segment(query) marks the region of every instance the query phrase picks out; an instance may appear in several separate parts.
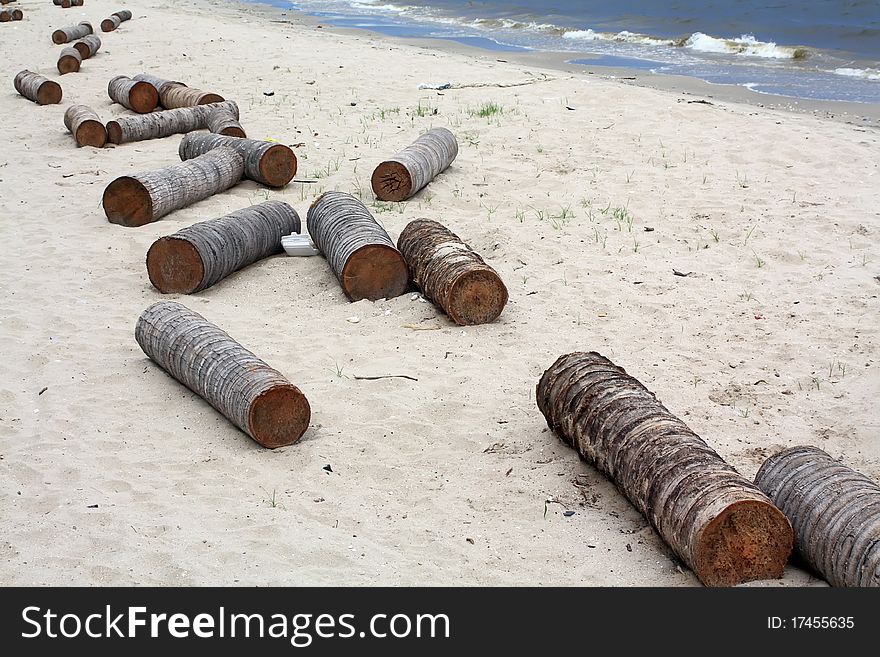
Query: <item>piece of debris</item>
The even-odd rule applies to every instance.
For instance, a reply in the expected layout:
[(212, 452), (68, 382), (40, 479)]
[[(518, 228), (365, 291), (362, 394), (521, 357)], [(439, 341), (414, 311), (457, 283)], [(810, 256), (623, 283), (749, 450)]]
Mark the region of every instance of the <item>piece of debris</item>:
[(575, 515), (576, 512), (575, 511), (567, 510), (568, 511), (564, 511), (563, 515), (566, 517), (570, 517), (574, 515)]
[(694, 274), (694, 272), (688, 272), (684, 273), (679, 271), (675, 269), (673, 269), (673, 273), (675, 276), (684, 277), (688, 277)]
[(38, 396), (40, 396), (41, 395), (48, 390), (48, 387), (44, 387), (39, 391)]
[(270, 97), (275, 95), (275, 92), (273, 91), (264, 91), (263, 94), (265, 96)]
[(322, 469), (327, 472), (330, 473), (334, 472), (333, 471), (332, 468), (330, 464), (326, 464)]
[(466, 538), (465, 540), (469, 543), (473, 545), (475, 544), (475, 543), (474, 539), (470, 538)]
[(385, 379), (398, 378), (407, 379), (413, 381), (418, 381), (418, 379), (408, 375), (382, 375), (378, 376), (354, 376), (353, 378), (356, 380), (378, 380)]

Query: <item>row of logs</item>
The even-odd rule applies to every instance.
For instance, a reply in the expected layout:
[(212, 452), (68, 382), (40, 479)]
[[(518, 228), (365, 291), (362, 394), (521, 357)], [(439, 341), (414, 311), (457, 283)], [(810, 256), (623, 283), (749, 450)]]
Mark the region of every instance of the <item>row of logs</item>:
[(101, 22), (101, 30), (106, 33), (116, 30), (120, 26), (122, 22), (129, 21), (132, 17), (132, 13), (128, 10), (124, 10), (115, 12), (109, 17), (105, 19)]
[(0, 10), (0, 22), (4, 22), (19, 21), (23, 19), (23, 10), (16, 8), (11, 9), (4, 9)]
[(74, 43), (72, 47), (66, 47), (61, 52), (57, 64), (57, 69), (61, 75), (79, 71), (82, 61), (91, 58), (100, 48), (102, 44), (100, 38), (92, 34), (84, 37)]
[(84, 0), (53, 0), (53, 4), (60, 7), (64, 8), (68, 8), (82, 6), (84, 5)]

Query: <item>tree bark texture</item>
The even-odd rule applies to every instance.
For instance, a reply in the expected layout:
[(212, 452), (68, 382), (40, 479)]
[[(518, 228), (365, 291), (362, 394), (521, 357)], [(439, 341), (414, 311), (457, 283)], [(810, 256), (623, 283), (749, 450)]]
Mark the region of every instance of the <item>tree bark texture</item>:
[(157, 220), (172, 211), (187, 206), (216, 194), (236, 184), (241, 178), (244, 166), (241, 156), (233, 148), (217, 148), (200, 157), (153, 171), (117, 178), (104, 190), (103, 205), (108, 221), (126, 226), (140, 226)]
[(423, 134), (412, 144), (390, 159), (383, 162), (374, 170), (371, 181), (374, 193), (378, 199), (385, 201), (403, 201), (413, 196), (450, 165), (458, 153), (458, 145), (454, 134), (446, 128), (435, 128)]
[(92, 25), (87, 22), (82, 22), (77, 25), (59, 29), (53, 32), (52, 38), (54, 43), (59, 45), (73, 41), (93, 33)]
[(144, 73), (134, 76), (134, 80), (142, 80), (153, 84), (159, 94), (161, 105), (167, 109), (171, 109), (223, 102), (224, 98), (220, 95), (191, 88), (181, 82), (168, 80)]
[(213, 134), (189, 133), (182, 140), (179, 147), (179, 156), (183, 161), (206, 153), (215, 148), (223, 146), (234, 148), (241, 154), (245, 162), (245, 177), (271, 187), (283, 187), (293, 179), (297, 170), (297, 159), (292, 149), (285, 145), (272, 142), (223, 136)]
[(112, 143), (119, 144), (166, 137), (171, 135), (206, 129), (210, 114), (215, 110), (221, 108), (227, 109), (237, 117), (239, 108), (232, 100), (221, 103), (153, 112), (135, 116), (120, 116), (107, 124), (109, 138)]
[(14, 87), (18, 93), (28, 99), (41, 105), (54, 104), (60, 103), (62, 96), (62, 88), (57, 82), (49, 80), (42, 76), (24, 69), (18, 73), (14, 79)]
[(437, 222), (421, 219), (410, 222), (401, 233), (398, 239), (398, 248), (401, 252), (416, 284), (429, 299), (441, 307), (454, 322), (461, 325), (472, 325), (492, 322), (500, 315), (508, 299), (508, 292), (499, 275), (476, 253), (456, 235)]
[(57, 68), (60, 74), (64, 75), (65, 74), (75, 72), (79, 72), (82, 60), (79, 50), (73, 47), (66, 47), (61, 52), (57, 64)]
[(136, 323), (135, 338), (145, 354), (169, 374), (209, 403), (234, 424), (264, 447), (275, 448), (296, 443), (307, 429), (310, 419), (310, 406), (302, 392), (282, 375), (219, 328), (197, 313), (176, 302), (160, 301), (147, 308)]
[(208, 118), (208, 128), (211, 133), (227, 136), (245, 139), (247, 136), (245, 131), (239, 122), (237, 117), (232, 114), (228, 109), (218, 109), (211, 113)]
[(377, 223), (364, 204), (350, 194), (339, 192), (325, 192), (310, 206), (307, 216), (307, 228), (317, 249), (326, 257), (344, 292), (351, 301), (363, 299), (375, 300), (399, 296), (405, 292), (408, 284), (409, 276), (405, 261), (382, 226)]
[(300, 217), (287, 202), (269, 201), (242, 209), (224, 216), (195, 224), (154, 242), (147, 254), (146, 264), (151, 283), (162, 293), (190, 294), (210, 287), (234, 272), (260, 260), (282, 252), (282, 237), (301, 231)]
[(106, 130), (98, 115), (90, 107), (83, 105), (71, 105), (64, 113), (64, 124), (74, 137), (79, 146), (90, 146), (101, 148), (106, 144), (107, 138)]
[(142, 114), (151, 113), (159, 104), (158, 93), (153, 85), (143, 81), (136, 81), (126, 76), (116, 76), (108, 83), (108, 95), (114, 101), (133, 111)]
[(641, 383), (598, 353), (577, 352), (561, 356), (543, 375), (537, 387), (536, 400), (551, 429), (584, 458), (608, 476), (640, 512), (645, 515), (669, 546), (707, 586), (729, 586), (753, 580), (781, 577), (793, 543), (792, 527), (781, 511), (754, 484), (743, 477), (679, 419), (670, 413)]
[(788, 449), (767, 459), (756, 476), (756, 483), (785, 514), (793, 525), (797, 550), (811, 566), (831, 584), (838, 587), (880, 587), (880, 486), (864, 475), (838, 462), (820, 448), (801, 446)]
[(77, 49), (80, 54), (82, 60), (88, 59), (95, 55), (102, 45), (101, 39), (96, 35), (92, 34), (84, 37), (80, 40), (74, 43), (73, 47)]

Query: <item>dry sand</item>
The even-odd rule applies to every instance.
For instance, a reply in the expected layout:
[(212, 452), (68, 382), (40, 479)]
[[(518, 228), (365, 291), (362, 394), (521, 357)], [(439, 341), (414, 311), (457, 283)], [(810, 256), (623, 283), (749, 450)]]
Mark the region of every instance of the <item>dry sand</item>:
[[(48, 3), (22, 2), (26, 20), (0, 26), (4, 143), (0, 160), (0, 491), (0, 583), (20, 585), (384, 584), (553, 585), (696, 585), (645, 521), (606, 480), (549, 432), (533, 400), (537, 378), (562, 352), (597, 349), (636, 376), (749, 478), (766, 455), (786, 445), (814, 443), (875, 479), (880, 478), (880, 321), (880, 146), (877, 129), (733, 103), (700, 104), (683, 95), (478, 56), (417, 47), (377, 36), (268, 21), (269, 12), (204, 2), (138, 1), (133, 20), (103, 38), (103, 49), (77, 73), (63, 76), (64, 103), (40, 108), (14, 93), (11, 77), (26, 66), (58, 80), (50, 30), (88, 18), (96, 25), (120, 3), (90, 0), (85, 7), (63, 10)], [(314, 195), (331, 188), (361, 194), (394, 239), (409, 220), (425, 216), (445, 223), (487, 258), (510, 286), (510, 304), (495, 324), (461, 329), (413, 293), (383, 302), (348, 304), (323, 258), (276, 258), (249, 267), (205, 292), (178, 299), (221, 326), (300, 386), (312, 403), (313, 423), (299, 445), (267, 452), (145, 358), (133, 338), (134, 321), (146, 306), (163, 297), (149, 285), (143, 258), (154, 238), (269, 197), (289, 201), (303, 216)], [(115, 177), (176, 162), (178, 137), (103, 149), (77, 148), (61, 122), (68, 103), (85, 102), (107, 119), (126, 111), (105, 96), (109, 78), (145, 70), (237, 99), (249, 134), (298, 145), (299, 177), (316, 181), (269, 192), (250, 182), (138, 230), (110, 225), (100, 207), (103, 188)], [(455, 130), (462, 150), (454, 165), (408, 204), (375, 204), (368, 186), (372, 167), (433, 125)], [(818, 584), (818, 580), (790, 566), (781, 585)], [(420, 92), (419, 83), (449, 81), (472, 87)], [(504, 110), (486, 119), (474, 114), (490, 101)], [(385, 374), (405, 374), (419, 379), (355, 380)]]

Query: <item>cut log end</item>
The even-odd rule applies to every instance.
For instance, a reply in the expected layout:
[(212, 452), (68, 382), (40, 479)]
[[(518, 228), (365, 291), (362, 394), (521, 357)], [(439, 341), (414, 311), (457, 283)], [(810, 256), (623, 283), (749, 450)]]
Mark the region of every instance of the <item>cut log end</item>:
[(177, 293), (182, 294), (190, 294), (198, 290), (204, 279), (205, 267), (201, 256), (195, 246), (187, 240), (169, 236), (165, 236), (154, 242), (147, 254), (146, 264), (150, 281), (159, 291), (165, 294)]
[(107, 131), (104, 125), (100, 121), (92, 120), (86, 120), (79, 125), (76, 130), (75, 138), (79, 146), (92, 146), (98, 148), (103, 148), (107, 141)]
[(781, 578), (793, 544), (793, 531), (790, 524), (782, 512), (770, 503), (750, 500), (734, 503), (727, 507), (703, 529), (697, 541), (694, 552), (696, 574), (703, 583), (709, 586), (733, 586), (750, 581)]
[(493, 322), (501, 314), (508, 300), (508, 292), (506, 287), (495, 271), (485, 270), (475, 270), (466, 272), (457, 279), (450, 290), (446, 311), (449, 317), (459, 325), (475, 325)]
[(129, 102), (132, 108), (135, 112), (143, 114), (151, 112), (159, 105), (159, 94), (155, 87), (147, 82), (141, 81), (137, 81), (132, 87), (129, 93)]
[(67, 42), (67, 36), (63, 30), (56, 30), (52, 35), (52, 39), (55, 44), (59, 45)]
[(343, 269), (340, 282), (344, 292), (351, 301), (366, 299), (373, 301), (384, 298), (393, 298), (401, 295), (406, 291), (409, 281), (409, 273), (401, 253), (392, 247), (380, 244), (369, 244), (358, 249), (349, 257)]
[(278, 144), (271, 147), (264, 153), (260, 160), (259, 167), (260, 172), (266, 184), (275, 187), (282, 187), (288, 184), (296, 174), (297, 166), (297, 160), (295, 155), (289, 147)]
[(371, 182), (375, 196), (380, 200), (398, 202), (410, 197), (412, 190), (412, 177), (404, 165), (395, 161), (386, 161), (377, 166), (372, 175)]
[(103, 196), (103, 206), (109, 222), (131, 227), (141, 226), (151, 222), (153, 218), (152, 200), (149, 193), (142, 183), (134, 178), (125, 176), (115, 179), (106, 189)]
[(103, 20), (102, 21), (100, 26), (102, 31), (106, 33), (116, 30), (117, 24), (113, 20), (108, 18)]
[(248, 424), (251, 436), (261, 445), (268, 448), (276, 448), (291, 445), (297, 442), (308, 428), (310, 420), (310, 405), (304, 394), (294, 385), (277, 385), (263, 393), (251, 405), (248, 415)]
[(224, 102), (225, 98), (215, 93), (204, 93), (199, 100), (198, 104), (202, 105), (214, 103)]
[(51, 81), (45, 81), (40, 86), (37, 92), (36, 102), (41, 105), (56, 104), (60, 103), (62, 98), (62, 88), (57, 82)]
[(80, 71), (81, 60), (71, 55), (62, 55), (59, 59), (57, 65), (58, 70), (61, 75)]
[(220, 133), (221, 135), (226, 136), (240, 138), (248, 138), (244, 130), (238, 127), (234, 126), (230, 126), (223, 129)]

